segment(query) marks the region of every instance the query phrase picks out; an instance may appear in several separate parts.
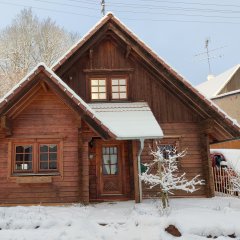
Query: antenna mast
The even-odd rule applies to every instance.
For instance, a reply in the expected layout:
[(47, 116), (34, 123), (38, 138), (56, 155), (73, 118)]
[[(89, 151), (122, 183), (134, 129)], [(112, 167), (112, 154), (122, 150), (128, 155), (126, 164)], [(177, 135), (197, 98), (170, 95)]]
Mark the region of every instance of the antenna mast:
[(102, 15), (105, 16), (105, 0), (101, 0), (101, 8), (102, 6), (101, 11)]
[(209, 49), (209, 44), (210, 40), (208, 37), (205, 41), (205, 45), (207, 57), (209, 70), (209, 75), (212, 73), (211, 68), (210, 62)]
[(206, 57), (202, 59), (198, 59), (201, 60), (207, 60), (208, 62), (209, 75), (213, 74), (212, 73), (211, 65), (211, 61), (209, 60), (216, 58), (222, 58), (223, 56), (222, 54), (218, 55), (212, 56), (212, 53), (218, 50), (225, 48), (226, 46), (219, 47), (214, 49), (210, 49), (209, 51), (209, 46), (210, 40), (208, 37), (205, 41), (205, 47), (206, 51), (199, 53), (193, 56), (197, 57), (197, 58), (202, 56), (205, 55)]

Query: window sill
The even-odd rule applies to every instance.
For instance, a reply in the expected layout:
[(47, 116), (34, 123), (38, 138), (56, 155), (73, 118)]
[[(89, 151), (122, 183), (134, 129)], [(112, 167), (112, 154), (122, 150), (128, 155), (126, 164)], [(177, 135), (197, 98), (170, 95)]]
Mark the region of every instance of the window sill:
[(31, 176), (33, 177), (37, 176), (35, 177), (46, 176), (60, 176), (60, 173), (59, 172), (51, 173), (53, 172), (49, 173), (51, 172), (47, 172), (45, 173), (14, 173), (13, 172), (12, 177), (27, 177)]

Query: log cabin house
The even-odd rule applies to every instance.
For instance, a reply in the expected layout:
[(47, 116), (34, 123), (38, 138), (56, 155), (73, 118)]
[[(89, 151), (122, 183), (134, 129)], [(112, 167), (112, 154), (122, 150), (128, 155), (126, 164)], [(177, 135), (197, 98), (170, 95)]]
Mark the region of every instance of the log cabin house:
[(160, 146), (169, 147), (177, 146), (179, 150), (188, 149), (188, 155), (179, 162), (180, 171), (185, 172), (189, 178), (199, 174), (207, 183), (192, 195), (180, 191), (175, 193), (177, 197), (210, 197), (214, 195), (211, 167), (209, 159), (209, 144), (215, 142), (240, 136), (240, 129), (228, 116), (202, 95), (187, 81), (176, 72), (160, 58), (112, 14), (109, 13), (56, 63), (51, 69), (41, 63), (0, 100), (0, 115), (1, 119), (0, 140), (0, 204), (60, 203), (124, 200), (135, 199), (137, 203), (143, 198), (157, 196), (157, 189), (150, 189), (139, 181), (140, 164), (153, 160), (149, 154), (149, 146), (153, 146), (155, 139), (161, 139)]

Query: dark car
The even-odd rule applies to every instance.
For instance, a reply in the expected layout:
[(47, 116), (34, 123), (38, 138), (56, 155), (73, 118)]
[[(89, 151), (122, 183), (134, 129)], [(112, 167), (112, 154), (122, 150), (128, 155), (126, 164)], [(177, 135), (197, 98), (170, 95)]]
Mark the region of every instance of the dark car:
[(227, 167), (227, 162), (223, 154), (219, 153), (212, 153), (211, 155), (210, 153), (210, 157), (212, 162), (212, 167), (216, 167), (223, 168)]

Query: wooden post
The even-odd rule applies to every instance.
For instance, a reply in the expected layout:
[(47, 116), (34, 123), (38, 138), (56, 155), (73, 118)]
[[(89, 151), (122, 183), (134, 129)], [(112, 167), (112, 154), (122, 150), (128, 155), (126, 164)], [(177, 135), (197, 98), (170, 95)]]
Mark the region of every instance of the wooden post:
[(210, 157), (210, 151), (209, 138), (208, 134), (201, 133), (201, 140), (202, 156), (203, 162), (202, 160), (203, 167), (203, 171), (205, 176), (206, 192), (207, 197), (214, 197), (214, 181), (212, 169), (212, 165)]
[(138, 153), (138, 143), (135, 139), (133, 142), (132, 140), (132, 147), (133, 161), (133, 165), (134, 181), (134, 185), (135, 201), (136, 203), (140, 203), (140, 199), (139, 186), (139, 180), (138, 165), (138, 161), (137, 157)]
[(80, 146), (79, 151), (80, 171), (80, 201), (86, 204), (90, 203), (89, 202), (89, 148), (89, 142), (91, 139), (92, 138), (86, 135), (86, 137), (82, 131), (79, 135), (79, 144)]

